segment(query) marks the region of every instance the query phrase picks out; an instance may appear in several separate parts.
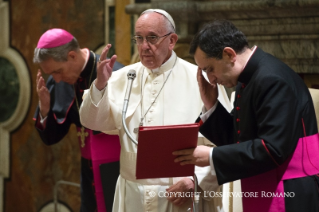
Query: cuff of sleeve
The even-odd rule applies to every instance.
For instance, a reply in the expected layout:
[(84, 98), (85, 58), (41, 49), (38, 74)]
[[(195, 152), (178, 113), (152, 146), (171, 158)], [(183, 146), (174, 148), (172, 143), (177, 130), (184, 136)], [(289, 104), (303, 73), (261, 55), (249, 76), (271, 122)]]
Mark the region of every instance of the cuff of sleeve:
[(213, 162), (213, 151), (214, 147), (212, 147), (210, 153), (210, 160), (211, 174), (215, 176), (216, 176), (216, 173)]
[(37, 116), (35, 127), (38, 129), (43, 131), (45, 129), (47, 117), (44, 118), (44, 120), (39, 112), (38, 118)]
[(202, 115), (201, 113), (200, 117), (203, 122), (205, 122), (215, 110), (218, 104), (218, 100), (215, 105), (210, 109), (207, 111), (204, 105), (202, 108)]
[(91, 96), (92, 100), (95, 105), (97, 105), (102, 98), (105, 92), (106, 88), (106, 86), (104, 89), (100, 90), (99, 91), (95, 85), (95, 81), (91, 84), (93, 84), (93, 88)]
[(45, 122), (47, 118), (47, 116), (43, 118), (40, 112), (39, 113), (40, 119), (40, 123), (43, 127), (45, 124)]

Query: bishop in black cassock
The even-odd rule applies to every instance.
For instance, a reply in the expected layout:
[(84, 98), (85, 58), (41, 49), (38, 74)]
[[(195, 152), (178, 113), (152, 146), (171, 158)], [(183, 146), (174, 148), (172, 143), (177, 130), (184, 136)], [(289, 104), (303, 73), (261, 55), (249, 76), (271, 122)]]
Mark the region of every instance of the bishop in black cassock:
[[(110, 149), (105, 150), (106, 157), (108, 157), (108, 150), (112, 161), (118, 162), (120, 149), (118, 136), (112, 135), (108, 135), (98, 132), (94, 132), (88, 129), (84, 129), (80, 123), (79, 112), (79, 107), (82, 102), (82, 97), (84, 90), (89, 88), (92, 82), (96, 77), (96, 65), (100, 56), (87, 49), (82, 49), (81, 51), (87, 52), (87, 56), (86, 63), (77, 80), (74, 84), (69, 84), (63, 81), (57, 83), (51, 74), (47, 81), (46, 86), (50, 94), (50, 109), (45, 121), (44, 126), (41, 122), (41, 118), (39, 112), (39, 107), (37, 108), (34, 117), (35, 121), (35, 126), (43, 142), (47, 145), (52, 145), (59, 142), (68, 132), (71, 124), (75, 124), (78, 130), (78, 138), (81, 151), (81, 212), (89, 212), (96, 211), (98, 207), (100, 211), (111, 211), (116, 181), (119, 174), (119, 170), (118, 166), (112, 166), (113, 170), (108, 170), (109, 175), (108, 180), (108, 189), (106, 190), (108, 198), (106, 206), (100, 204), (105, 204), (103, 197), (98, 198), (96, 191), (102, 189), (95, 187), (94, 179), (100, 180), (100, 176), (93, 176), (99, 174), (99, 170), (92, 167), (91, 142), (95, 135), (99, 135), (99, 139), (104, 140), (103, 144), (109, 142)], [(52, 29), (44, 33), (40, 39), (36, 50), (55, 48), (68, 43), (74, 37), (64, 30), (58, 29)], [(116, 61), (113, 70), (121, 69), (124, 66)], [(98, 172), (93, 174), (93, 170), (98, 170)], [(40, 63), (41, 66), (41, 61), (35, 61)]]

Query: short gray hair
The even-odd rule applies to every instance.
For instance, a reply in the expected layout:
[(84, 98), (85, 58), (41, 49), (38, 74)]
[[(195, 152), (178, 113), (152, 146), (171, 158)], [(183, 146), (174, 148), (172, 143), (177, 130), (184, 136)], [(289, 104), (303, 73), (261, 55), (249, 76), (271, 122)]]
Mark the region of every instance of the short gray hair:
[(72, 51), (76, 51), (80, 50), (80, 47), (76, 38), (74, 36), (73, 39), (68, 43), (61, 46), (56, 47), (52, 48), (35, 48), (34, 53), (33, 62), (36, 63), (40, 63), (45, 61), (51, 58), (55, 61), (58, 62), (63, 62), (67, 61), (67, 57), (69, 52)]

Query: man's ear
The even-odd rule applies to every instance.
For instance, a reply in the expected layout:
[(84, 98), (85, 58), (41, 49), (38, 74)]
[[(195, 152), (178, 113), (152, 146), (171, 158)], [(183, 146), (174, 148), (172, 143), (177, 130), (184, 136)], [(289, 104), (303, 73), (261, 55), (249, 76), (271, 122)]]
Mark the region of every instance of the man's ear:
[(170, 42), (169, 49), (172, 50), (174, 49), (175, 45), (177, 42), (178, 38), (177, 34), (173, 33), (170, 35)]
[(235, 62), (237, 58), (236, 59), (237, 55), (236, 53), (232, 48), (228, 47), (225, 47), (223, 51), (223, 58), (230, 60), (230, 62), (234, 63)]
[(75, 51), (70, 51), (68, 54), (68, 59), (73, 60), (77, 59), (77, 57), (76, 59), (77, 55)]

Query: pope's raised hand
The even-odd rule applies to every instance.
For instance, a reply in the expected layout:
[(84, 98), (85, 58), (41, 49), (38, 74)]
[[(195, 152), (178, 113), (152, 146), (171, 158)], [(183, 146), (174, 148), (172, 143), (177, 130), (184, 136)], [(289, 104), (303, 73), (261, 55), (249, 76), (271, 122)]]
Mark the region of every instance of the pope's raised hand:
[(217, 85), (216, 83), (212, 84), (207, 81), (203, 75), (202, 71), (199, 67), (197, 73), (197, 79), (199, 87), (201, 98), (203, 102), (206, 109), (208, 110), (210, 109), (216, 104), (218, 96), (218, 90)]
[(113, 67), (117, 57), (118, 56), (114, 55), (109, 59), (107, 59), (107, 55), (110, 48), (111, 48), (111, 44), (107, 44), (102, 51), (100, 58), (97, 64), (97, 78), (95, 82), (95, 86), (100, 90), (104, 89), (107, 84), (108, 81), (112, 74)]
[(41, 115), (44, 119), (48, 114), (50, 109), (50, 94), (46, 86), (44, 78), (42, 76), (40, 69), (38, 69), (38, 71), (36, 79), (36, 88), (39, 99), (39, 107)]

